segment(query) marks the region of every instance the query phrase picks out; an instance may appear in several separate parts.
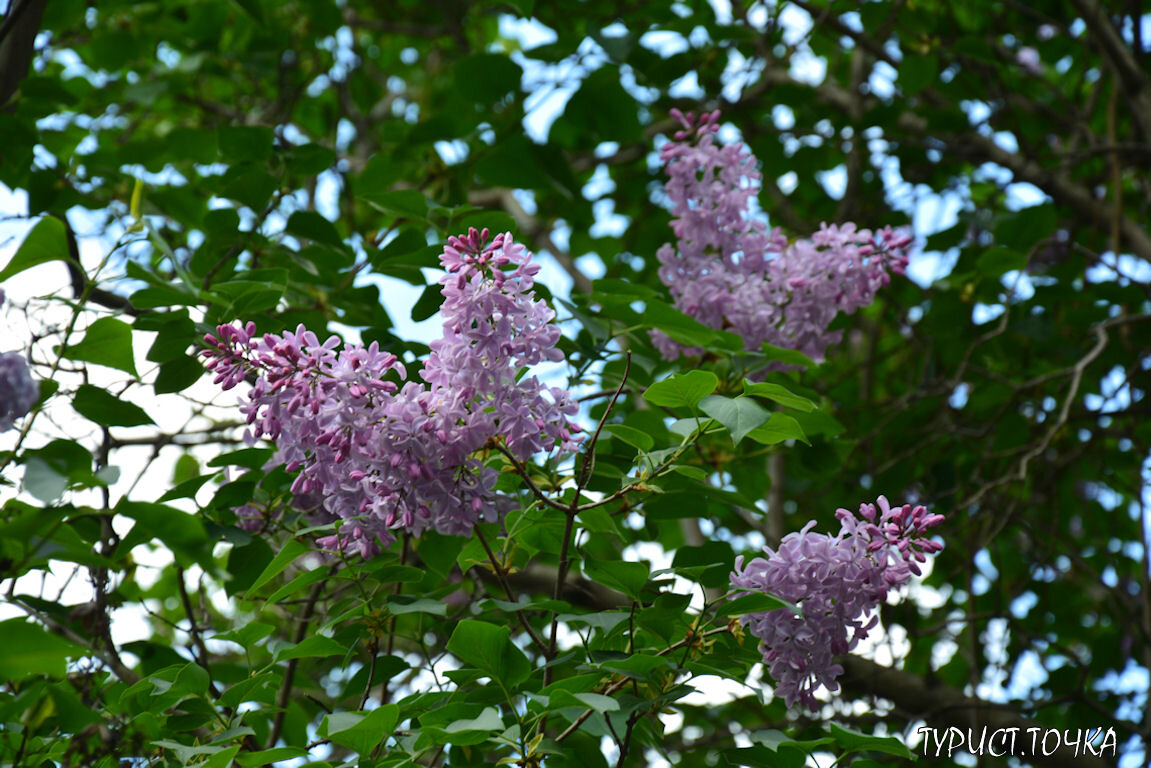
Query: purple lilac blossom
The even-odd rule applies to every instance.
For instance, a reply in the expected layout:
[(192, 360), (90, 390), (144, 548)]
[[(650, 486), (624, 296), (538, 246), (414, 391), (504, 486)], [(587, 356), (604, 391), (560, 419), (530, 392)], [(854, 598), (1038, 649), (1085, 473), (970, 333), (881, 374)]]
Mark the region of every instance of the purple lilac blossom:
[[(474, 230), (450, 240), (440, 259), (448, 274), (441, 279), (443, 330), (420, 374), (426, 384), (409, 380), (401, 386), (384, 378), (391, 372), (402, 382), (408, 373), (394, 355), (381, 352), (376, 344), (340, 346), (336, 336), (322, 342), (302, 325), (293, 333), (258, 335), (254, 326), (219, 325), (217, 335), (206, 335), (208, 366), (223, 389), (231, 389), (251, 372), (258, 376), (243, 410), (251, 426), (245, 439), (275, 439), (278, 448), (270, 463), (299, 473), (293, 482), (294, 506), (309, 511), (317, 522), (345, 521), (338, 535), (319, 539), (327, 549), (344, 549), (354, 544), (365, 557), (392, 543), (398, 530), (418, 535), (427, 530), (466, 536), (479, 520), (496, 520), (508, 505), (494, 490), (497, 474), (475, 455), (498, 436), (521, 461), (538, 452), (572, 452), (579, 445), (578, 427), (567, 420), (579, 410), (565, 389), (543, 387), (535, 377), (515, 380), (520, 369), (545, 360), (558, 361), (564, 357), (555, 346), (560, 334), (548, 305), (534, 297), (532, 256), (508, 234), (491, 235)], [(240, 522), (260, 525), (252, 510), (245, 509)]]
[(810, 532), (815, 522), (784, 537), (776, 551), (765, 547), (766, 559), (758, 557), (745, 564), (742, 556), (737, 558), (730, 582), (739, 590), (764, 591), (801, 606), (802, 617), (784, 608), (745, 615), (741, 622), (759, 641), (766, 665), (788, 707), (800, 703), (815, 711), (819, 706), (812, 693), (822, 685), (833, 693), (838, 690), (837, 678), (843, 671), (833, 657), (850, 652), (879, 621), (875, 610), (886, 598), (889, 590), (898, 589), (921, 573), (919, 566), (929, 554), (942, 550), (942, 544), (927, 538), (927, 530), (942, 522), (944, 516), (930, 513), (922, 506), (891, 507), (884, 496), (878, 497), (878, 506), (862, 503), (858, 517), (844, 508), (835, 513), (842, 527), (836, 536)]
[(12, 428), (16, 420), (27, 414), (39, 398), (39, 388), (30, 373), (24, 356), (19, 352), (0, 353), (0, 432), (5, 432)]
[[(750, 209), (762, 180), (755, 157), (741, 145), (719, 145), (716, 140), (719, 112), (705, 113), (698, 118), (671, 110), (684, 126), (660, 151), (669, 178), (664, 188), (673, 205), (675, 244), (665, 243), (658, 252), (659, 276), (670, 291), (677, 309), (710, 327), (739, 334), (748, 350), (758, 350), (763, 343), (799, 350), (818, 362), (823, 360), (827, 348), (840, 340), (843, 332), (827, 330), (838, 311), (849, 314), (873, 301), (876, 291), (890, 281), (890, 273), (903, 274), (911, 238), (888, 227), (874, 233), (848, 222), (840, 226), (824, 224), (811, 238), (790, 243), (778, 228), (769, 232), (765, 222)], [(703, 353), (699, 348), (685, 348), (661, 332), (652, 331), (653, 342), (666, 359)]]

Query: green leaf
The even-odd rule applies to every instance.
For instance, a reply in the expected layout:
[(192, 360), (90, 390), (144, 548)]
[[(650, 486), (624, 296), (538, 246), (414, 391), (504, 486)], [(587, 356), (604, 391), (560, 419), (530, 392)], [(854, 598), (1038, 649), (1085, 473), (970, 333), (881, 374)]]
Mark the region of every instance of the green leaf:
[(444, 299), (441, 288), (438, 282), (427, 286), (412, 308), (411, 315), (412, 321), (421, 322), (430, 318), (438, 312)]
[(296, 539), (290, 539), (284, 547), (265, 568), (247, 591), (248, 597), (254, 593), (277, 576), (297, 559), (308, 551), (308, 546)]
[(772, 414), (749, 397), (730, 398), (718, 395), (710, 395), (700, 402), (700, 409), (726, 427), (731, 435), (733, 443), (737, 445), (748, 434), (768, 421)]
[(411, 189), (404, 189), (392, 191), (379, 191), (375, 189), (367, 189), (357, 193), (357, 197), (365, 200), (386, 213), (391, 213), (409, 217), (424, 218), (428, 212), (428, 200), (420, 191)]
[(192, 662), (187, 664), (180, 670), (172, 684), (172, 689), (195, 695), (202, 695), (207, 692), (210, 684), (210, 679), (206, 670), (197, 663)]
[(588, 559), (583, 562), (583, 569), (588, 576), (599, 583), (621, 592), (631, 598), (638, 599), (649, 577), (649, 567), (646, 563), (624, 561)]
[(275, 629), (272, 625), (261, 622), (250, 622), (235, 630), (216, 635), (213, 639), (233, 641), (247, 649), (255, 645), (261, 640), (273, 633)]
[(425, 613), (443, 617), (447, 615), (447, 606), (443, 602), (426, 598), (415, 598), (404, 595), (392, 595), (387, 598), (388, 610), (395, 615), (400, 615), (414, 613)]
[(115, 318), (105, 317), (97, 320), (87, 329), (84, 339), (76, 345), (68, 347), (64, 352), (64, 357), (74, 360), (94, 363), (121, 370), (136, 376), (131, 326)]
[(549, 142), (565, 147), (584, 145), (592, 146), (601, 141), (629, 142), (642, 140), (642, 129), (638, 117), (639, 105), (635, 98), (624, 89), (620, 80), (620, 69), (615, 66), (603, 66), (591, 73), (568, 102), (561, 116), (553, 124), (548, 136)]
[(344, 244), (334, 224), (318, 213), (311, 211), (296, 211), (290, 216), (285, 229), (286, 234), (296, 237), (339, 248), (343, 248)]
[(283, 761), (292, 760), (298, 758), (306, 758), (309, 754), (307, 750), (301, 747), (287, 746), (252, 752), (246, 752), (236, 755), (235, 760), (244, 768), (256, 768), (257, 766), (270, 765)]
[(984, 275), (990, 278), (997, 278), (1010, 271), (1020, 270), (1027, 266), (1027, 256), (1012, 249), (1001, 247), (993, 247), (982, 253), (976, 261), (976, 269)]
[(606, 660), (600, 663), (601, 667), (641, 680), (648, 678), (654, 670), (668, 665), (672, 662), (668, 657), (649, 654), (633, 654), (624, 658)]
[(645, 300), (644, 320), (650, 327), (663, 332), (674, 341), (689, 347), (701, 347), (711, 350), (734, 352), (743, 350), (744, 346), (742, 339), (734, 334), (709, 328), (693, 318), (675, 309), (663, 302), (655, 300)]
[(14, 682), (36, 675), (65, 676), (68, 656), (79, 656), (82, 652), (78, 646), (22, 618), (0, 622), (0, 636), (3, 640), (3, 650), (0, 654), (0, 679)]
[(274, 453), (273, 449), (261, 448), (244, 448), (216, 456), (207, 462), (208, 467), (238, 466), (256, 470), (264, 466)]
[(504, 728), (504, 724), (498, 710), (493, 707), (486, 707), (477, 718), (457, 720), (445, 727), (444, 731), (451, 734), (473, 731), (493, 732)]
[(277, 604), (285, 598), (325, 578), (329, 572), (323, 567), (318, 567), (299, 575), (290, 582), (273, 592), (267, 599), (267, 603), (273, 605)]
[(642, 451), (650, 451), (654, 445), (654, 440), (651, 435), (636, 428), (624, 425), (614, 424), (609, 424), (604, 426), (604, 430), (620, 440)]
[(96, 386), (86, 384), (80, 386), (73, 398), (73, 407), (81, 415), (97, 424), (105, 426), (121, 426), (126, 427), (151, 425), (155, 423), (142, 408), (129, 401), (116, 397)]
[(311, 176), (318, 175), (332, 166), (338, 159), (337, 154), (332, 150), (317, 144), (312, 143), (295, 146), (285, 153), (285, 161), (289, 169), (294, 173), (304, 176)]
[(183, 498), (194, 498), (196, 494), (203, 485), (213, 479), (214, 475), (208, 474), (191, 478), (177, 484), (160, 497), (156, 502), (163, 503), (174, 499)]
[(996, 244), (1020, 252), (1020, 256), (1026, 264), (1026, 254), (1038, 242), (1051, 236), (1058, 223), (1058, 217), (1054, 205), (1050, 203), (1045, 203), (1003, 215), (995, 226), (994, 234)]
[(672, 408), (679, 407), (695, 408), (704, 398), (714, 391), (719, 382), (717, 376), (709, 371), (694, 370), (686, 373), (675, 374), (666, 379), (651, 385), (643, 395), (644, 399), (652, 405)]
[(728, 616), (764, 612), (780, 609), (788, 610), (798, 616), (802, 616), (801, 610), (795, 605), (776, 596), (762, 592), (747, 595), (727, 601), (717, 607), (717, 616)]
[(61, 497), (70, 484), (67, 476), (58, 472), (46, 462), (37, 458), (26, 460), (23, 481), (23, 489), (44, 503), (50, 503)]
[(236, 752), (232, 752), (232, 748), (227, 748), (221, 745), (214, 745), (192, 746), (169, 740), (158, 740), (150, 742), (162, 749), (174, 753), (179, 761), (185, 765), (197, 756), (210, 755), (216, 755), (227, 751), (235, 755), (239, 748), (235, 747)]
[(893, 737), (883, 737), (864, 734), (844, 728), (834, 723), (830, 723), (830, 732), (836, 743), (847, 752), (874, 751), (898, 756), (907, 759), (914, 759), (913, 755), (906, 745)]
[(185, 564), (196, 562), (207, 566), (206, 570), (214, 570), (211, 564), (211, 544), (200, 517), (160, 504), (121, 500), (115, 507), (115, 512), (137, 521), (131, 531), (121, 541), (117, 551), (128, 552), (133, 546), (158, 538), (175, 554), (178, 562)]
[(175, 359), (162, 364), (156, 378), (153, 390), (158, 394), (174, 393), (182, 391), (196, 383), (204, 373), (204, 368), (196, 358), (187, 355), (183, 355)]
[(356, 712), (336, 713), (327, 716), (327, 738), (336, 744), (352, 750), (361, 755), (369, 756), (380, 743), (391, 736), (399, 718), (399, 707), (394, 704), (385, 704), (365, 714)]
[(600, 713), (619, 711), (621, 706), (617, 700), (609, 696), (588, 692), (574, 693), (563, 690), (557, 690), (549, 696), (549, 703), (553, 708), (568, 707), (581, 707), (593, 710)]
[(754, 383), (744, 379), (744, 394), (769, 399), (787, 407), (806, 412), (813, 411), (816, 406), (811, 400), (795, 394), (783, 386), (778, 384), (761, 382)]
[(791, 416), (779, 412), (771, 414), (770, 419), (764, 424), (749, 432), (747, 436), (751, 439), (763, 445), (774, 445), (792, 439), (798, 440), (811, 445), (798, 421)]
[(224, 160), (229, 163), (250, 162), (263, 163), (272, 155), (274, 135), (270, 128), (262, 126), (231, 126), (225, 125), (218, 129), (219, 148)]
[(199, 462), (193, 454), (189, 453), (185, 453), (178, 458), (175, 464), (171, 481), (174, 485), (178, 485), (189, 480), (200, 476), (200, 471)]
[(329, 637), (322, 635), (314, 635), (293, 646), (281, 649), (276, 653), (275, 660), (280, 661), (303, 658), (321, 658), (333, 656), (341, 656), (349, 652), (347, 647)]
[(557, 617), (560, 622), (574, 624), (581, 623), (601, 630), (605, 635), (621, 623), (630, 617), (630, 613), (619, 611), (601, 611), (601, 612), (577, 615), (578, 614), (562, 614)]
[(760, 352), (765, 356), (767, 360), (781, 362), (786, 364), (809, 368), (817, 367), (817, 364), (810, 358), (797, 350), (774, 346), (768, 343), (763, 343), (760, 348)]
[(460, 95), (469, 101), (482, 104), (491, 104), (504, 97), (508, 92), (518, 91), (522, 74), (520, 67), (505, 55), (493, 53), (479, 53), (462, 57), (457, 60), (454, 70), (455, 86)]
[(928, 55), (924, 56), (909, 56), (904, 58), (900, 65), (898, 75), (898, 82), (904, 96), (915, 96), (936, 81), (939, 71), (939, 60), (937, 55)]
[(29, 232), (12, 258), (0, 273), (0, 282), (34, 266), (56, 260), (66, 260), (70, 258), (66, 237), (65, 225), (60, 219), (53, 216), (48, 216), (41, 219)]
[(511, 642), (509, 627), (474, 620), (461, 620), (447, 643), (447, 649), (467, 664), (479, 669), (511, 690), (528, 678), (531, 673), (531, 665), (523, 652)]
[[(536, 145), (525, 136), (519, 135), (512, 135), (485, 152), (475, 165), (476, 173), (491, 186), (501, 186), (517, 189), (546, 189), (552, 186), (552, 181), (536, 157)], [(474, 225), (484, 226), (486, 217), (498, 215), (487, 211), (474, 215), (477, 220)], [(460, 229), (463, 230), (468, 221), (461, 221)]]

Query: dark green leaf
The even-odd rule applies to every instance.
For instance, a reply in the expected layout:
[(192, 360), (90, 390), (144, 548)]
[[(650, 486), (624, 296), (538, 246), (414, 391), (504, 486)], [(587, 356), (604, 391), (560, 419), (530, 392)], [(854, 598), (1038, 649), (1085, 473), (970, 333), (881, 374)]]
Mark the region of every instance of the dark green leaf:
[(68, 347), (63, 355), (70, 359), (104, 365), (136, 375), (131, 326), (115, 318), (105, 317), (97, 320), (88, 328), (83, 339), (78, 344)]
[(64, 224), (59, 218), (48, 216), (41, 219), (29, 232), (12, 258), (0, 273), (0, 283), (19, 273), (34, 266), (56, 260), (68, 260), (69, 256)]
[(118, 426), (129, 427), (155, 424), (154, 422), (142, 408), (131, 402), (114, 396), (101, 388), (86, 384), (80, 386), (73, 398), (73, 406), (78, 413), (96, 423), (105, 426)]
[(447, 649), (467, 664), (475, 667), (509, 689), (513, 689), (529, 677), (531, 666), (526, 656), (510, 641), (510, 628), (473, 620), (464, 620), (459, 622), (447, 644)]

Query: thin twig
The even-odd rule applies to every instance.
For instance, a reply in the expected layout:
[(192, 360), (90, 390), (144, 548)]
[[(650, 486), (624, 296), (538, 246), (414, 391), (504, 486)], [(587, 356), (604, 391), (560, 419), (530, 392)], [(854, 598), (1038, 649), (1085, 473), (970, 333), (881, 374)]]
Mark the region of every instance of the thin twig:
[(193, 642), (197, 663), (204, 669), (208, 676), (209, 687), (214, 697), (218, 699), (221, 694), (214, 681), (209, 665), (209, 655), (196, 621), (192, 604), (187, 589), (185, 581), (185, 569), (177, 563), (176, 567), (177, 583), (183, 607), (189, 622), (188, 632)]
[[(265, 749), (272, 749), (278, 741), (282, 731), (290, 698), (296, 669), (298, 665), (298, 659), (294, 658), (289, 660), (283, 683), (278, 693), (276, 705), (277, 710)], [(294, 643), (300, 643), (307, 637), (308, 627), (313, 616), (316, 605), (328, 578), (316, 582), (312, 587), (300, 618), (294, 639)], [(328, 577), (334, 575), (339, 565), (332, 565)]]
[[(503, 569), (478, 526), (473, 529), (479, 541), (480, 541), (488, 556), (499, 582), (510, 602), (517, 602)], [(516, 610), (516, 615), (524, 629), (541, 652), (548, 653), (548, 646), (538, 635), (527, 620), (522, 611)]]

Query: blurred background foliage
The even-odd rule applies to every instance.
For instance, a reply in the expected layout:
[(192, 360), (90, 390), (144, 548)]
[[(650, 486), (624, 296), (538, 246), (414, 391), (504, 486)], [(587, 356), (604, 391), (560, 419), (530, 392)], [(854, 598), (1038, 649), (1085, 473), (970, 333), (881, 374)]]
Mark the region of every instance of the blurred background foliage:
[[(858, 734), (915, 736), (918, 724), (1114, 728), (1125, 765), (1145, 764), (1151, 634), (1147, 520), (1151, 420), (1148, 416), (1151, 148), (1150, 18), (1139, 0), (707, 3), (188, 0), (165, 3), (10, 0), (0, 33), (0, 182), (7, 190), (4, 278), (47, 276), (7, 310), (24, 312), (48, 416), (4, 446), (0, 573), (14, 619), (2, 624), (5, 686), (0, 695), (0, 762), (23, 765), (296, 763), (567, 765), (801, 765), (811, 752), (854, 755), (854, 766), (903, 760), (899, 744)], [(513, 231), (549, 264), (544, 281), (564, 326), (569, 382), (588, 398), (584, 426), (602, 417), (609, 392), (624, 387), (604, 435), (588, 491), (613, 493), (657, 450), (679, 442), (667, 425), (691, 409), (651, 408), (639, 395), (672, 370), (711, 370), (723, 395), (738, 394), (744, 364), (716, 334), (704, 359), (663, 363), (646, 334), (673, 321), (649, 311), (667, 300), (653, 254), (670, 236), (656, 147), (673, 128), (669, 108), (723, 110), (723, 140), (747, 142), (762, 164), (764, 215), (794, 238), (825, 222), (910, 227), (920, 246), (910, 269), (861, 314), (836, 321), (847, 333), (823, 364), (767, 378), (806, 400), (781, 400), (777, 431), (734, 444), (724, 430), (701, 437), (672, 472), (577, 523), (576, 572), (553, 596), (564, 514), (530, 503), (488, 534), (500, 566), (474, 541), (429, 536), (367, 563), (316, 561), (292, 518), (254, 537), (236, 529), (233, 506), (282, 504), (291, 480), (281, 469), (264, 474), (265, 448), (235, 450), (238, 434), (194, 356), (206, 328), (241, 317), (272, 333), (302, 324), (381, 344), (412, 361), (428, 349), (414, 327), (437, 313), (439, 244), (472, 225)], [(679, 702), (695, 677), (747, 680), (760, 654), (723, 631), (707, 649), (689, 642), (700, 595), (720, 595), (733, 559), (813, 520), (833, 530), (835, 509), (879, 496), (928, 503), (945, 516), (945, 549), (913, 596), (885, 609), (875, 660), (846, 660), (845, 690), (816, 715), (788, 710), (759, 681)], [(564, 623), (583, 635), (544, 671), (516, 616), (546, 636), (553, 615), (582, 613)], [(74, 564), (81, 603), (38, 589), (38, 575)], [(130, 614), (147, 629), (129, 642), (116, 641), (115, 624)], [(143, 545), (168, 554), (147, 569), (136, 562)], [(556, 739), (586, 706), (595, 711), (570, 738)], [(446, 681), (432, 665), (451, 657), (464, 662)], [(186, 408), (184, 426), (169, 427), (158, 412)], [(1024, 762), (1070, 765), (1067, 749)], [(563, 481), (559, 469), (538, 467), (540, 485)], [(662, 565), (620, 565), (625, 556), (672, 560)], [(534, 609), (519, 614), (498, 579)]]

